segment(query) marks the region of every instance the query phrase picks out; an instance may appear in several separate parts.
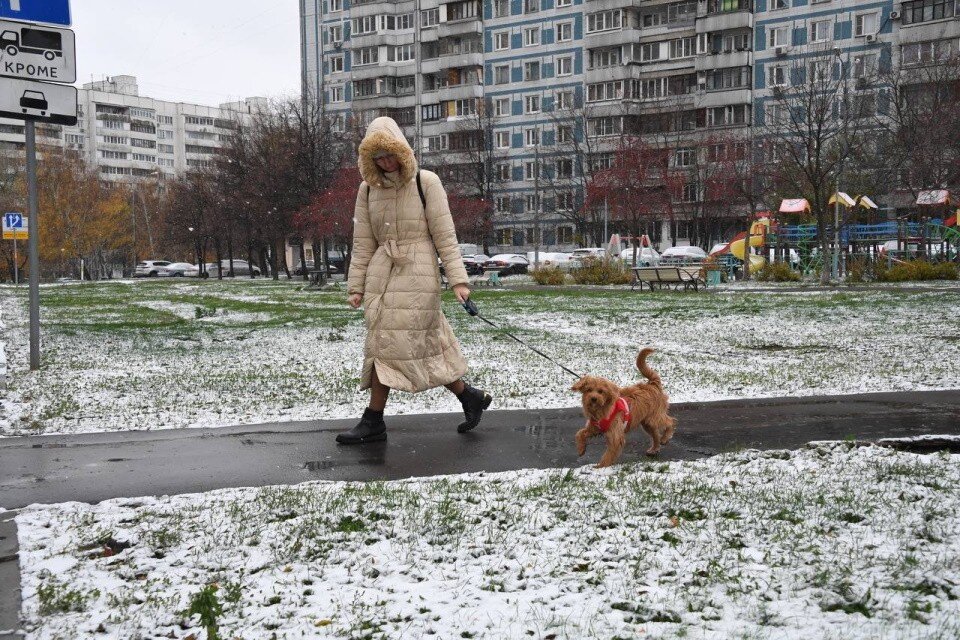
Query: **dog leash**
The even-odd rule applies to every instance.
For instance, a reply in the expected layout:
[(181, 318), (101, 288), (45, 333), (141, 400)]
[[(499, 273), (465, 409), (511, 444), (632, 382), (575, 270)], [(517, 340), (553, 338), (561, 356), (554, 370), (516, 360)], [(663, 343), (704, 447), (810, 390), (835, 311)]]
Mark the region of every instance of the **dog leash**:
[(546, 354), (532, 346), (526, 343), (514, 335), (489, 320), (481, 315), (478, 308), (474, 302), (468, 298), (462, 305), (469, 315), (476, 317), (483, 321), (492, 327), (505, 334), (522, 345), (556, 365), (568, 373), (579, 379), (583, 377), (555, 360)]

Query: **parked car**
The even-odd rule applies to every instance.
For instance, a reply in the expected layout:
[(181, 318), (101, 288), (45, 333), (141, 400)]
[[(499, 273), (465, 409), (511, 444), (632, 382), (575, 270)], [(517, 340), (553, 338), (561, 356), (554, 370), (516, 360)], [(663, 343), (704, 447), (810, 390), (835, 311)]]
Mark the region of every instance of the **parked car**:
[(479, 253), (477, 254), (463, 256), (463, 262), (468, 275), (478, 275), (484, 273), (484, 263), (490, 259), (490, 257), (484, 254)]
[[(661, 256), (653, 247), (637, 247), (637, 266), (657, 266), (660, 264)], [(620, 258), (626, 262), (629, 266), (633, 266), (634, 252), (634, 247), (630, 247), (620, 252)]]
[[(251, 266), (246, 260), (233, 259), (233, 272), (230, 271), (230, 261), (227, 259), (222, 259), (219, 267), (217, 263), (205, 263), (205, 277), (219, 277), (219, 271), (222, 266), (224, 277), (239, 276), (250, 276), (252, 267), (253, 275), (258, 276), (261, 274), (260, 268), (255, 265)], [(196, 266), (197, 271), (196, 275), (192, 270), (188, 270), (185, 274), (187, 277), (199, 275), (199, 270)]]
[(162, 269), (170, 265), (171, 261), (159, 260), (149, 260), (140, 262), (136, 265), (134, 277), (158, 277)]
[(188, 262), (172, 262), (164, 267), (160, 267), (160, 273), (156, 274), (162, 278), (182, 278), (186, 276), (188, 271), (191, 271), (198, 268)]
[(524, 255), (520, 254), (497, 254), (485, 262), (483, 266), (485, 270), (495, 269), (499, 271), (499, 275), (503, 276), (520, 273), (527, 273), (530, 263)]
[(707, 253), (701, 248), (697, 246), (677, 246), (670, 247), (663, 251), (660, 257), (660, 265), (668, 265), (701, 264), (707, 257)]
[(572, 265), (574, 268), (582, 266), (586, 260), (595, 259), (603, 259), (607, 254), (606, 249), (598, 247), (594, 247), (590, 248), (584, 248), (576, 249), (572, 252), (571, 257)]
[[(541, 268), (559, 268), (566, 269), (570, 268), (572, 254), (560, 252), (549, 252), (541, 251), (539, 254), (539, 263)], [(527, 255), (528, 262), (534, 266), (537, 257), (534, 252), (528, 252)]]

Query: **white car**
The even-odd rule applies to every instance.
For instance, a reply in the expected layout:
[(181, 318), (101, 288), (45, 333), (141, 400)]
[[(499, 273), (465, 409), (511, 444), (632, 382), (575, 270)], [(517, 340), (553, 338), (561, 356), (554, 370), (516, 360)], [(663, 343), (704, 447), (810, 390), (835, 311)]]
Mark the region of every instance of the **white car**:
[[(545, 252), (541, 251), (539, 254), (539, 262), (541, 267), (550, 268), (555, 268), (568, 269), (571, 265), (572, 254), (560, 252)], [(528, 252), (527, 256), (529, 264), (533, 265), (536, 259), (535, 252)]]
[(660, 265), (692, 264), (701, 264), (709, 255), (701, 248), (697, 246), (676, 246), (670, 247), (663, 251), (660, 258)]
[(493, 256), (484, 263), (484, 269), (488, 270), (492, 269), (502, 271), (501, 275), (507, 275), (502, 272), (513, 273), (527, 273), (530, 263), (524, 255), (520, 254), (498, 254)]
[[(660, 262), (661, 255), (652, 247), (637, 247), (637, 266), (657, 266)], [(620, 258), (625, 261), (628, 265), (633, 265), (634, 253), (634, 248), (630, 247), (620, 252)]]
[(593, 259), (599, 260), (604, 258), (608, 255), (606, 249), (599, 247), (594, 247), (590, 248), (585, 248), (575, 249), (571, 255), (572, 267), (579, 267), (583, 265), (586, 260)]
[(187, 277), (189, 272), (194, 277), (199, 274), (196, 266), (189, 263), (180, 262), (178, 263), (172, 263), (162, 268), (158, 274), (159, 277)]
[(135, 277), (158, 277), (162, 269), (170, 265), (171, 261), (157, 260), (148, 260), (137, 263), (135, 270)]

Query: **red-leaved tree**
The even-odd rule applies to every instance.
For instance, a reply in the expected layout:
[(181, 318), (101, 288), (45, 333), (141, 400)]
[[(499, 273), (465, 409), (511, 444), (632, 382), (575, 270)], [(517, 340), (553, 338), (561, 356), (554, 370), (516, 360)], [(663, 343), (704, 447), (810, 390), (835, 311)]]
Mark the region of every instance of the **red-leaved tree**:
[(314, 255), (319, 256), (319, 242), (325, 246), (328, 242), (343, 251), (345, 257), (344, 266), (345, 272), (349, 267), (352, 245), (354, 210), (358, 187), (362, 180), (359, 171), (355, 166), (342, 168), (338, 170), (331, 185), (317, 196), (294, 216), (294, 226), (302, 236), (314, 239)]

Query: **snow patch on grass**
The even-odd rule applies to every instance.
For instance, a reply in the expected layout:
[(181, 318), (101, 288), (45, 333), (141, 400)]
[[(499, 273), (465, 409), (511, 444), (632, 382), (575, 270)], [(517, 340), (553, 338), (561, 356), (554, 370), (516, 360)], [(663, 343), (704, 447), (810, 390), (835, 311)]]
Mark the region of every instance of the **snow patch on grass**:
[(186, 612), (203, 592), (223, 608), (216, 618), (221, 637), (482, 638), (870, 638), (954, 638), (960, 630), (960, 457), (944, 455), (919, 455), (834, 442), (794, 452), (741, 452), (693, 462), (648, 462), (611, 469), (530, 470), (369, 483), (313, 482), (300, 485), (214, 491), (206, 494), (28, 507), (17, 516), (23, 576), (23, 613), (31, 640), (62, 638), (201, 636), (200, 617)]

